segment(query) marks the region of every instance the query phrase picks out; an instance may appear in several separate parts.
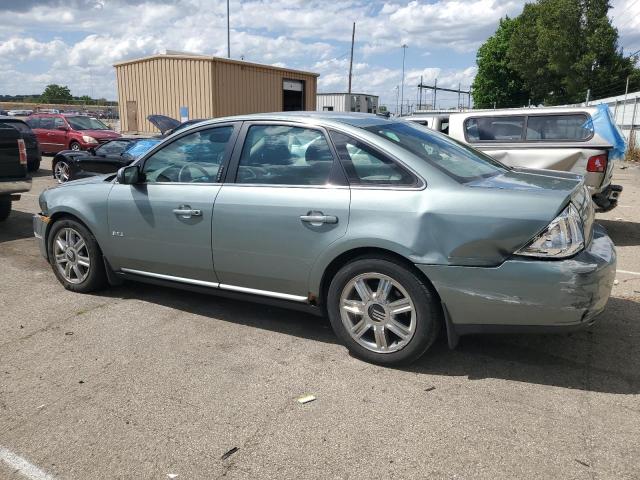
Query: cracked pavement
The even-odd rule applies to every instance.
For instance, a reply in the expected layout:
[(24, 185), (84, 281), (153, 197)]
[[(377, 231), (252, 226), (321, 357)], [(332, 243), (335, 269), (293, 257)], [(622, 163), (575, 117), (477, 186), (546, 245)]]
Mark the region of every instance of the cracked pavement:
[[(45, 160), (31, 192), (15, 205), (15, 211), (0, 230), (0, 444), (58, 479), (166, 479), (170, 473), (182, 479), (309, 478), (363, 479), (418, 478), (499, 479), (503, 478), (640, 479), (640, 276), (621, 272), (606, 310), (591, 330), (566, 336), (464, 336), (458, 348), (451, 352), (442, 339), (417, 363), (405, 369), (382, 368), (355, 360), (337, 343), (327, 320), (293, 311), (130, 282), (92, 296), (64, 291), (41, 256), (31, 232), (31, 214), (37, 211), (37, 193), (51, 184), (49, 158)], [(616, 167), (615, 179), (625, 187), (619, 208), (598, 217), (618, 245), (619, 271), (640, 272), (640, 166)], [(0, 461), (0, 479), (23, 478)], [(295, 399), (311, 393), (318, 399), (302, 406)], [(238, 450), (223, 461), (223, 455), (236, 446)]]

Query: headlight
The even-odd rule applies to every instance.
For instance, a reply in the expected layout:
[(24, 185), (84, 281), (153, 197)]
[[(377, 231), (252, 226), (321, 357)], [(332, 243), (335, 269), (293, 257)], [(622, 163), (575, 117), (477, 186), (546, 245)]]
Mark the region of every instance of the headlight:
[(551, 258), (564, 258), (574, 254), (584, 247), (584, 237), (582, 224), (580, 216), (574, 205), (570, 204), (562, 213), (555, 218), (543, 232), (538, 235), (527, 245), (515, 253), (520, 255)]
[(46, 201), (44, 197), (44, 192), (39, 196), (39, 200), (40, 212), (46, 215), (48, 214), (48, 206)]
[(97, 144), (98, 142), (96, 139), (90, 136), (83, 135), (82, 138), (85, 143), (93, 144)]

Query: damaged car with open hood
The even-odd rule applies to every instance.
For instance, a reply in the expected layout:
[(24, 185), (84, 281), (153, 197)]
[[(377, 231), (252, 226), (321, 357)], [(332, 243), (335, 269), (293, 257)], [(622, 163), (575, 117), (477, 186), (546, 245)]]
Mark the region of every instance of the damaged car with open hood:
[(83, 293), (132, 280), (292, 307), (328, 316), (339, 340), (356, 356), (375, 363), (391, 365), (414, 361), (431, 346), (443, 328), (453, 348), (460, 335), (497, 332), (566, 332), (591, 325), (607, 303), (615, 276), (616, 251), (605, 230), (594, 222), (594, 206), (582, 176), (571, 173), (508, 167), (484, 154), (445, 135), (405, 121), (364, 114), (289, 112), (240, 116), (205, 121), (176, 132), (119, 173), (69, 183), (44, 191), (39, 198), (41, 212), (34, 217), (34, 229), (42, 254), (65, 289)]

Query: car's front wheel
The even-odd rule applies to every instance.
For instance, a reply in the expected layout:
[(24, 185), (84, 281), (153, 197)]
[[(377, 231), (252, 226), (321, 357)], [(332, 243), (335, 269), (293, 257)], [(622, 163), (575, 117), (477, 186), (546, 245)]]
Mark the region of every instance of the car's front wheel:
[(71, 180), (71, 169), (69, 163), (65, 160), (60, 160), (55, 163), (53, 170), (53, 174), (55, 179), (60, 183), (64, 183)]
[(72, 141), (69, 146), (70, 149), (74, 151), (80, 151), (82, 150), (81, 146), (78, 142), (74, 141)]
[(49, 256), (54, 273), (62, 285), (69, 290), (82, 293), (92, 292), (106, 286), (107, 280), (102, 255), (96, 240), (89, 230), (81, 223), (72, 219), (62, 219), (54, 223), (48, 237), (48, 248)]
[(350, 262), (338, 271), (330, 284), (327, 299), (327, 307), (332, 327), (343, 344), (356, 356), (370, 362), (386, 365), (407, 364), (419, 358), (434, 342), (438, 335), (442, 320), (442, 312), (436, 295), (426, 283), (408, 268), (387, 258), (361, 258)]

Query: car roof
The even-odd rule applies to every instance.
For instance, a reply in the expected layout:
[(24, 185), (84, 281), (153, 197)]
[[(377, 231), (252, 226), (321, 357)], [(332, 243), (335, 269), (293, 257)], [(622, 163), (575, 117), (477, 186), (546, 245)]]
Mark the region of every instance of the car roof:
[(340, 123), (360, 128), (372, 126), (404, 122), (404, 120), (392, 119), (374, 114), (362, 113), (325, 112), (305, 111), (297, 111), (295, 112), (283, 112), (261, 113), (224, 117), (204, 121), (198, 125), (218, 123), (232, 121), (284, 121), (312, 123), (328, 125)]
[(26, 123), (26, 121), (20, 118), (17, 118), (13, 116), (0, 116), (0, 121), (4, 122), (7, 121), (19, 122), (27, 124)]

